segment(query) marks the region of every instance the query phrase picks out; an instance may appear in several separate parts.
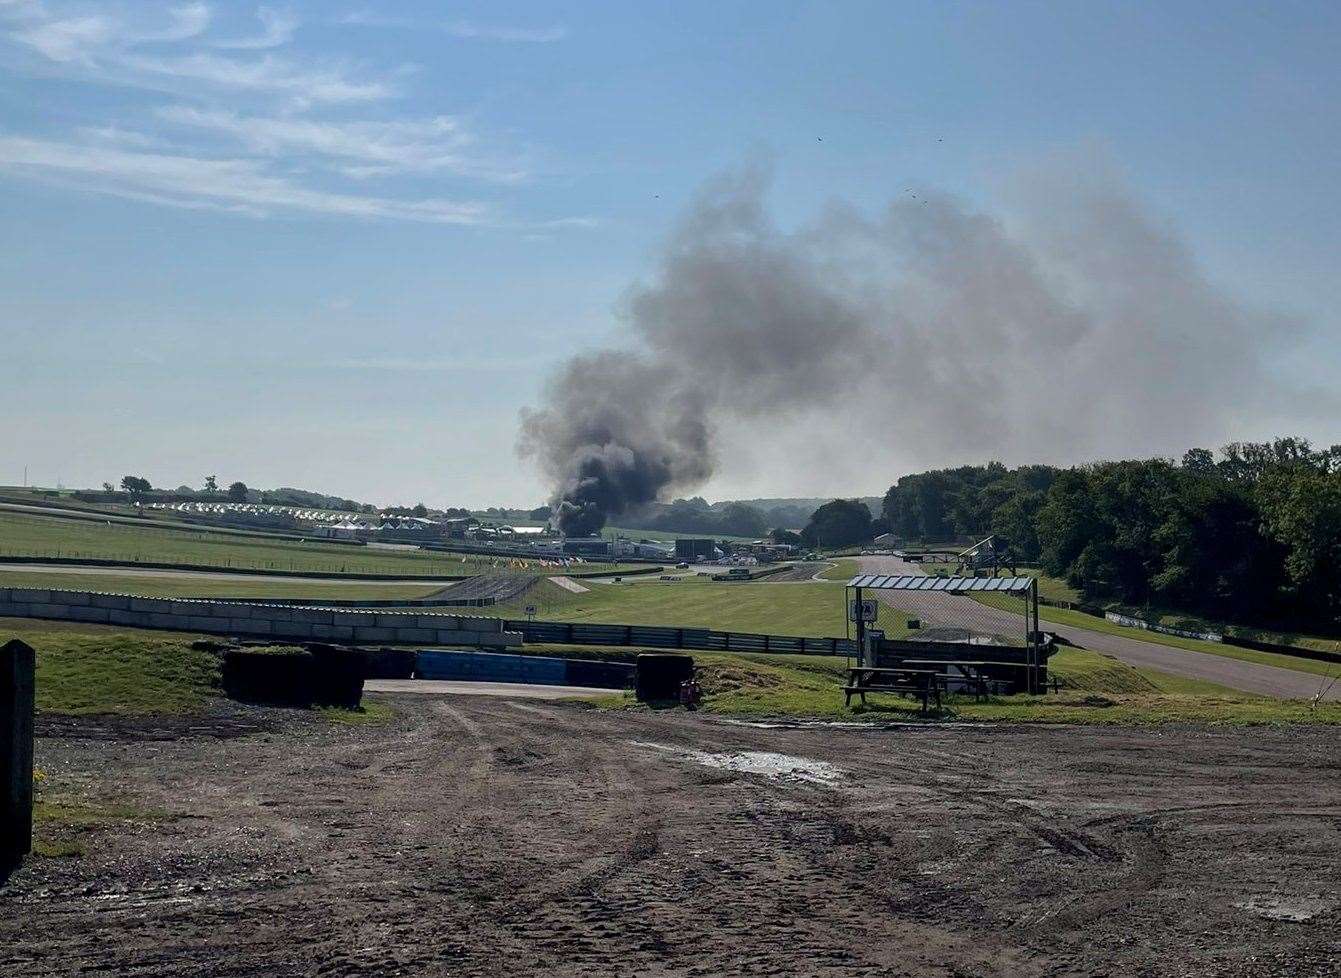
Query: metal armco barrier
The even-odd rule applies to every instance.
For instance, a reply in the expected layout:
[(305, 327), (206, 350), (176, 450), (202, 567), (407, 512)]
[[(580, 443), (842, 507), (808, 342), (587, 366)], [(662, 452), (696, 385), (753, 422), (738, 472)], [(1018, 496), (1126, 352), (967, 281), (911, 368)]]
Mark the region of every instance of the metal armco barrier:
[(35, 654), (31, 647), (16, 639), (0, 647), (0, 882), (31, 851), (32, 839), (33, 775), (33, 742)]

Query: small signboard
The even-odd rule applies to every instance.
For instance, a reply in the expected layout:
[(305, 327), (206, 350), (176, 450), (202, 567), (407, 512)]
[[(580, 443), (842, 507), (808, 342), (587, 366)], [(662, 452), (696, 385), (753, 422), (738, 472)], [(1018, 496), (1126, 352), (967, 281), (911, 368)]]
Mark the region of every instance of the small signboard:
[(878, 614), (878, 603), (875, 599), (850, 600), (849, 607), (849, 621), (873, 622), (877, 620)]
[(537, 612), (537, 607), (534, 605), (528, 605), (524, 607), (524, 612), (530, 619), (534, 619)]

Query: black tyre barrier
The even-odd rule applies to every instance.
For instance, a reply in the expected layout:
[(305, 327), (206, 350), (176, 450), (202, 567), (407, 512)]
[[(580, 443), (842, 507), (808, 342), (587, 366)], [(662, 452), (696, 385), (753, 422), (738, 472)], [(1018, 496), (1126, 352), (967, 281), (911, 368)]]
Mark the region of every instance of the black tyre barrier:
[(687, 655), (673, 654), (645, 654), (637, 655), (635, 679), (636, 698), (640, 701), (668, 700), (678, 699), (681, 683), (693, 677), (693, 658)]
[(314, 644), (307, 647), (313, 657), (313, 702), (317, 704), (335, 706), (351, 709), (358, 707), (361, 703), (366, 665), (365, 657), (357, 650)]
[(305, 651), (272, 651), (261, 648), (233, 648), (224, 654), (221, 673), (224, 690), (230, 698), (247, 702), (294, 706), (329, 705), (353, 709), (361, 704), (365, 664), (362, 655), (354, 651), (330, 646), (318, 646)]
[(274, 652), (261, 648), (238, 648), (225, 651), (221, 670), (223, 687), (229, 698), (246, 702), (296, 706), (310, 706), (314, 701), (315, 656), (310, 652), (281, 651)]

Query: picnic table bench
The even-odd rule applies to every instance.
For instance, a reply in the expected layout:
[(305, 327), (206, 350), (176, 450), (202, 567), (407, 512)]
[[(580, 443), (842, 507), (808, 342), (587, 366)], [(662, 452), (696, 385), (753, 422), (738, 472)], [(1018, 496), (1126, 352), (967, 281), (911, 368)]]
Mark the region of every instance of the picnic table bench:
[(979, 698), (987, 696), (997, 688), (1011, 685), (1005, 681), (992, 678), (987, 671), (989, 667), (1001, 667), (1013, 669), (1029, 668), (1027, 663), (1009, 661), (945, 659), (937, 660), (910, 660), (903, 660), (907, 665), (920, 667), (931, 666), (954, 667), (960, 671), (960, 677), (947, 677), (961, 680), (967, 684)]
[(845, 696), (845, 706), (850, 706), (852, 695), (859, 695), (864, 706), (867, 692), (886, 692), (918, 696), (921, 701), (921, 712), (925, 714), (928, 710), (930, 697), (934, 696), (938, 709), (942, 702), (943, 675), (935, 669), (919, 669), (858, 666), (848, 668), (848, 680), (843, 688)]

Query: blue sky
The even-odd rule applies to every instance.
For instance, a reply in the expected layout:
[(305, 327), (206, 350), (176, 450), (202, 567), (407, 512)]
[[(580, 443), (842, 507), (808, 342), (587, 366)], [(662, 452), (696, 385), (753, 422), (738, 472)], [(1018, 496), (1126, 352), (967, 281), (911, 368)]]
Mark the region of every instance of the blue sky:
[[(8, 422), (0, 446), (0, 482), (87, 485), (139, 471), (161, 485), (198, 484), (206, 473), (259, 485), (300, 485), (383, 502), (534, 504), (546, 493), (540, 477), (513, 454), (517, 415), (560, 360), (619, 333), (619, 306), (703, 181), (750, 158), (767, 157), (775, 173), (770, 202), (782, 225), (803, 222), (835, 197), (872, 212), (910, 187), (930, 186), (987, 208), (1020, 171), (1076, 146), (1099, 147), (1148, 208), (1187, 242), (1208, 277), (1247, 303), (1281, 311), (1305, 323), (1303, 341), (1278, 353), (1272, 368), (1333, 387), (1341, 361), (1341, 194), (1338, 186), (1341, 8), (1334, 4), (564, 3), (128, 3), (0, 0), (0, 325)], [(912, 458), (877, 467), (805, 471), (745, 451), (704, 489), (708, 497), (881, 492)], [(1301, 407), (1293, 430), (1334, 442), (1341, 430)], [(1262, 437), (1272, 430), (1233, 430), (1226, 437)]]

